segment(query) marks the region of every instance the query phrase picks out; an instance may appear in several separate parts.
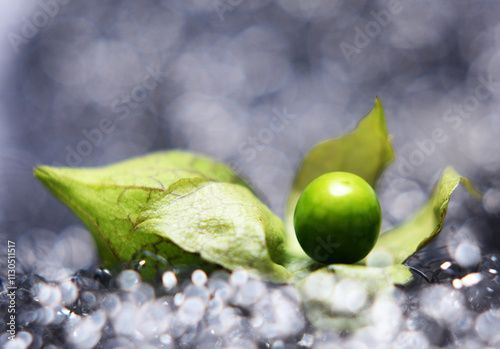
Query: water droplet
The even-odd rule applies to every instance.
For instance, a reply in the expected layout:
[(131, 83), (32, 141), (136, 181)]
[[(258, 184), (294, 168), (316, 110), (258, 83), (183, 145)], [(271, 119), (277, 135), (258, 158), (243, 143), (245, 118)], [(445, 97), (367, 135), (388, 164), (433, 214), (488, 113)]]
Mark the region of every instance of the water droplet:
[(92, 327), (96, 329), (101, 329), (104, 325), (107, 319), (107, 317), (104, 311), (100, 310), (98, 310), (90, 315), (87, 319), (92, 323)]
[(178, 320), (184, 323), (192, 325), (198, 323), (204, 315), (205, 307), (204, 302), (200, 299), (195, 297), (191, 297), (186, 299), (186, 300), (178, 310), (177, 315)]
[(236, 270), (234, 271), (233, 271), (230, 278), (230, 282), (233, 287), (243, 286), (248, 280), (248, 274), (246, 270)]
[[(22, 322), (26, 323), (26, 325), (36, 321), (38, 314), (39, 313), (35, 310), (33, 310), (27, 311), (25, 309), (25, 311), (19, 314), (19, 321)], [(0, 343), (1, 345), (1, 341)]]
[(220, 312), (219, 316), (220, 330), (224, 333), (228, 331), (230, 329), (234, 327), (239, 325), (241, 321), (241, 317), (237, 314), (235, 309), (234, 308), (226, 307)]
[(399, 334), (396, 339), (395, 342), (399, 348), (416, 349), (425, 349), (429, 348), (429, 342), (427, 338), (423, 333), (416, 331), (407, 331)]
[(354, 313), (358, 311), (363, 307), (366, 302), (367, 298), (367, 294), (364, 286), (357, 281), (350, 279), (342, 279), (337, 285), (334, 292), (333, 297), (333, 303), (336, 309), (343, 311), (348, 311)]
[(196, 331), (189, 329), (186, 333), (182, 334), (178, 340), (180, 348), (186, 348), (193, 347), (196, 337)]
[(432, 272), (431, 281), (448, 281), (456, 278), (460, 278), (463, 274), (461, 267), (454, 261), (446, 261), (440, 265), (440, 267)]
[(162, 334), (164, 335), (159, 336), (159, 340), (162, 345), (168, 345), (166, 346), (173, 345), (173, 341), (172, 337), (167, 334)]
[(124, 302), (121, 307), (119, 311), (113, 318), (113, 326), (116, 332), (120, 334), (132, 336), (135, 334), (136, 324), (138, 317), (138, 311), (137, 307), (133, 304), (129, 302)]
[(45, 307), (37, 310), (37, 322), (42, 325), (47, 325), (51, 323), (55, 318), (55, 312), (53, 308), (51, 307)]
[(26, 349), (28, 346), (24, 341), (16, 339), (12, 340), (10, 340), (5, 344), (4, 348), (7, 349)]
[(216, 296), (212, 298), (208, 304), (208, 307), (207, 312), (210, 317), (213, 317), (218, 315), (223, 308), (224, 304), (220, 297)]
[(499, 348), (500, 346), (500, 333), (495, 335), (489, 340), (488, 344), (490, 348)]
[(470, 273), (462, 278), (461, 281), (462, 285), (465, 287), (469, 287), (473, 286), (477, 284), (482, 280), (483, 280), (483, 275), (480, 273)]
[(372, 333), (373, 337), (381, 341), (389, 341), (393, 339), (398, 330), (399, 330), (402, 316), (401, 308), (391, 299), (382, 296), (378, 296), (370, 309), (370, 315), (371, 323), (373, 323), (373, 329)]
[(44, 283), (37, 283), (34, 288), (35, 296), (43, 306), (53, 306), (61, 304), (62, 298), (61, 289), (56, 285), (51, 285)]
[(310, 334), (304, 334), (301, 339), (297, 344), (300, 346), (308, 348), (311, 348), (314, 343), (314, 336)]
[(304, 288), (304, 296), (309, 299), (326, 300), (328, 301), (330, 299), (336, 284), (336, 280), (333, 274), (313, 273), (306, 278)]
[(174, 304), (179, 307), (180, 306), (184, 303), (185, 297), (183, 293), (181, 292), (179, 292), (175, 294), (174, 299)]
[(452, 265), (453, 264), (449, 261), (446, 261), (440, 265), (440, 267), (442, 270), (446, 270), (450, 268)]
[(132, 270), (125, 270), (120, 273), (118, 280), (120, 288), (126, 291), (130, 291), (138, 287), (141, 280), (139, 275), (136, 271)]
[(83, 306), (88, 309), (92, 308), (96, 303), (96, 299), (95, 295), (92, 292), (86, 291), (84, 292), (83, 292), (80, 298)]
[(491, 254), (483, 257), (483, 259), (480, 270), (487, 273), (494, 275), (495, 275), (499, 274), (500, 266), (500, 256), (499, 256), (495, 254)]
[(480, 262), (481, 258), (481, 250), (477, 245), (473, 243), (468, 241), (464, 241), (459, 244), (456, 249), (454, 254), (454, 258), (457, 263), (461, 266), (465, 268), (475, 266)]
[(475, 319), (476, 313), (469, 312), (465, 312), (461, 317), (454, 322), (450, 324), (450, 329), (453, 333), (455, 336), (462, 337), (467, 335), (469, 330), (474, 326)]
[(420, 295), (420, 302), (422, 310), (427, 314), (437, 320), (447, 323), (451, 323), (460, 317), (464, 310), (463, 305), (463, 295), (457, 290), (441, 285), (437, 285), (423, 289)]
[(476, 331), (480, 338), (487, 342), (494, 336), (500, 332), (500, 311), (496, 310), (497, 311), (486, 311), (479, 315), (476, 320)]
[(285, 349), (285, 345), (283, 341), (284, 340), (277, 340), (273, 342), (271, 346), (272, 349)]
[(68, 334), (68, 341), (72, 343), (77, 347), (84, 348), (91, 348), (95, 346), (101, 337), (101, 330), (104, 325), (106, 321), (106, 317), (104, 311), (96, 311), (87, 317), (77, 321), (70, 330)]
[(419, 187), (418, 189), (405, 191), (396, 196), (392, 203), (389, 210), (390, 214), (398, 220), (405, 220), (419, 208), (425, 200), (425, 196), (422, 190)]
[(454, 279), (452, 282), (453, 287), (456, 289), (461, 289), (463, 287), (463, 283), (462, 283), (461, 279)]
[(266, 291), (266, 287), (264, 283), (260, 281), (256, 280), (250, 280), (245, 286), (241, 288), (241, 289), (236, 296), (236, 303), (237, 303), (243, 306), (249, 306), (253, 304), (258, 301), (261, 297), (265, 295)]
[(275, 336), (286, 337), (298, 332), (302, 330), (304, 326), (304, 320), (303, 315), (301, 312), (299, 304), (293, 301), (290, 297), (286, 296), (280, 290), (276, 290), (271, 294), (271, 298), (273, 306), (272, 312), (273, 320), (273, 324), (275, 327), (276, 332)]
[(52, 323), (55, 325), (61, 324), (63, 322), (68, 319), (68, 309), (60, 306), (56, 306), (54, 309), (55, 311), (55, 315), (54, 319)]
[(233, 295), (233, 290), (229, 284), (225, 281), (221, 279), (215, 278), (211, 278), (208, 282), (209, 289), (212, 293), (215, 296), (219, 297), (222, 301), (226, 303), (230, 301)]
[(159, 301), (151, 301), (145, 304), (141, 307), (139, 309), (136, 331), (140, 332), (145, 339), (154, 337), (167, 331), (171, 323), (170, 308), (165, 302), (166, 301), (160, 299)]
[(25, 343), (25, 347), (29, 347), (33, 341), (33, 336), (31, 333), (24, 331), (22, 331), (16, 334), (16, 340), (19, 340)]
[(192, 273), (191, 279), (194, 285), (201, 286), (205, 285), (205, 284), (207, 281), (207, 277), (206, 273), (202, 270), (198, 270), (200, 269), (196, 270)]
[(256, 349), (258, 348), (256, 344), (252, 341), (248, 339), (238, 339), (236, 340), (231, 342), (230, 344), (230, 348), (239, 349)]
[(78, 290), (76, 286), (73, 282), (69, 281), (66, 281), (60, 285), (60, 287), (62, 298), (62, 304), (65, 305), (71, 305), (75, 302), (78, 297)]
[(493, 188), (489, 188), (484, 195), (482, 200), (484, 209), (488, 212), (493, 214), (498, 213), (500, 212), (500, 190)]
[(155, 295), (154, 289), (151, 285), (143, 283), (142, 283), (137, 287), (135, 288), (133, 292), (129, 294), (129, 299), (137, 305), (140, 306), (150, 300), (154, 299)]
[(173, 289), (177, 284), (177, 278), (175, 274), (171, 271), (165, 271), (167, 272), (163, 273), (162, 279), (163, 285), (167, 291)]
[(119, 312), (121, 306), (121, 302), (120, 299), (117, 294), (111, 293), (109, 293), (104, 296), (101, 302), (102, 309), (110, 316), (113, 317)]

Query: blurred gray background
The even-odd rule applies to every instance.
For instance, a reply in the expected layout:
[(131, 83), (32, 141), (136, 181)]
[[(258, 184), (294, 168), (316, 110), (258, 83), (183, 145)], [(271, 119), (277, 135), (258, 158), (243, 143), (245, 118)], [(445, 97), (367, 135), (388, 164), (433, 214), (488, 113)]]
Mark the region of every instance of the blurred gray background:
[(204, 153), (227, 162), (250, 181), (274, 211), (282, 216), (287, 192), (302, 157), (315, 143), (350, 131), (361, 117), (371, 110), (376, 96), (381, 98), (398, 158), (382, 178), (378, 189), (383, 209), (384, 230), (407, 218), (423, 203), (444, 166), (452, 165), (462, 174), (470, 177), (486, 195), (481, 202), (470, 200), (462, 189), (454, 195), (443, 239), (447, 244), (447, 230), (453, 230), (453, 239), (467, 237), (487, 248), (494, 248), (500, 202), (500, 107), (500, 2), (496, 0), (464, 1), (457, 0), (391, 1), (335, 0), (190, 0), (152, 1), (2, 0), (0, 6), (0, 234), (14, 238), (41, 228), (57, 233), (79, 221), (32, 177), (32, 168), (39, 164), (79, 166), (103, 165), (159, 149), (180, 148)]

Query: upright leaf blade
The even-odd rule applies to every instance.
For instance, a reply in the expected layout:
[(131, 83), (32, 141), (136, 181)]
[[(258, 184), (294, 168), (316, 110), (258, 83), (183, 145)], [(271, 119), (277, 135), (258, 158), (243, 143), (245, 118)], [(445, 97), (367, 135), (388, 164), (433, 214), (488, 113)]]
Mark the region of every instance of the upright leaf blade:
[(305, 157), (295, 177), (287, 203), (286, 216), (286, 224), (290, 248), (296, 255), (305, 256), (299, 245), (294, 233), (293, 220), (293, 215), (296, 204), (302, 192), (311, 181), (327, 172), (340, 171), (353, 173), (363, 178), (373, 187), (382, 171), (394, 158), (394, 153), (387, 130), (383, 108), (378, 97), (371, 112), (362, 119), (355, 130), (338, 138), (323, 142), (314, 147)]
[(448, 206), (451, 195), (461, 181), (474, 196), (480, 195), (466, 178), (462, 177), (451, 167), (447, 167), (443, 172), (429, 200), (419, 211), (413, 218), (399, 226), (381, 235), (371, 253), (376, 253), (384, 250), (388, 252), (393, 256), (394, 264), (402, 263), (414, 253), (422, 248), (435, 238), (441, 230)]
[(54, 194), (74, 211), (90, 229), (96, 241), (104, 266), (111, 268), (134, 258), (138, 251), (145, 250), (164, 254), (171, 263), (188, 264), (203, 264), (203, 260), (195, 254), (187, 253), (173, 243), (155, 235), (149, 234), (139, 235), (133, 228), (138, 215), (146, 205), (162, 197), (171, 184), (183, 178), (196, 178), (235, 183), (245, 185), (243, 181), (228, 167), (206, 157), (182, 151), (172, 151), (168, 152), (159, 152), (100, 168), (64, 168), (41, 166), (35, 169), (34, 173)]
[(183, 179), (173, 184), (161, 199), (153, 202), (140, 213), (134, 226), (135, 231), (146, 235), (159, 236), (173, 242), (186, 251), (199, 254), (205, 260), (232, 270), (243, 267), (275, 282), (286, 282), (291, 274), (283, 267), (276, 263), (284, 256), (284, 227), (282, 222), (245, 187), (229, 183), (220, 183), (197, 179)]

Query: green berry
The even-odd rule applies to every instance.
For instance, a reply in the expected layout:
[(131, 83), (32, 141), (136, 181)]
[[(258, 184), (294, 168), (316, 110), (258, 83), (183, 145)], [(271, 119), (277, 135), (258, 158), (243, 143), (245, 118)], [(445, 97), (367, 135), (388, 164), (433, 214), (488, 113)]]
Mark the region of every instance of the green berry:
[(379, 236), (381, 224), (381, 212), (379, 202), (375, 192), (369, 184), (359, 176), (344, 172), (331, 172), (318, 177), (308, 185), (298, 200), (294, 215), (294, 225), (297, 238), (302, 248), (310, 257), (319, 262), (327, 264), (338, 263), (354, 263), (362, 259), (372, 250)]

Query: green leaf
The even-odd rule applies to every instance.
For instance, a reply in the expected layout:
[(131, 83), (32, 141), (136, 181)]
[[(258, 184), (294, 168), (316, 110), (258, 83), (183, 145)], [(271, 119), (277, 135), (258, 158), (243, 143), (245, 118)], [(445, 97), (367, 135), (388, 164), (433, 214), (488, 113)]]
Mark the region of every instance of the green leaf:
[(196, 254), (188, 253), (163, 237), (152, 234), (141, 234), (133, 230), (137, 217), (146, 205), (163, 198), (171, 185), (181, 179), (190, 178), (200, 178), (222, 182), (235, 183), (243, 188), (245, 184), (229, 167), (203, 156), (181, 151), (157, 152), (101, 168), (64, 168), (40, 166), (34, 170), (35, 176), (44, 183), (51, 192), (71, 208), (91, 230), (96, 241), (104, 267), (112, 268), (135, 259), (141, 251), (147, 251), (162, 256), (172, 264), (202, 264), (205, 262)]
[(403, 285), (411, 281), (413, 278), (408, 266), (401, 264), (391, 265), (384, 267), (370, 267), (362, 265), (352, 264), (333, 264), (326, 266), (320, 264), (310, 259), (302, 258), (297, 258), (294, 263), (287, 265), (288, 270), (294, 272), (293, 280), (300, 283), (302, 279), (306, 278), (313, 273), (327, 272), (334, 273), (341, 278), (353, 278), (364, 281), (370, 282), (370, 287), (375, 291), (384, 287), (395, 284)]
[(371, 112), (362, 119), (355, 130), (340, 137), (320, 143), (311, 150), (305, 157), (295, 177), (288, 200), (286, 214), (287, 239), (291, 253), (299, 256), (305, 255), (299, 245), (294, 232), (293, 223), (293, 215), (296, 204), (301, 194), (308, 184), (316, 178), (326, 173), (336, 171), (343, 171), (353, 173), (363, 178), (373, 187), (382, 171), (394, 158), (394, 153), (387, 130), (383, 108), (378, 97)]
[(399, 264), (404, 262), (414, 253), (422, 248), (435, 238), (441, 230), (448, 206), (451, 195), (460, 182), (475, 196), (480, 196), (467, 179), (457, 174), (453, 168), (447, 167), (443, 172), (440, 179), (427, 203), (423, 206), (415, 216), (400, 226), (393, 229), (381, 235), (371, 253), (362, 263), (364, 263), (372, 254), (389, 252), (392, 255), (394, 264)]
[(334, 273), (341, 278), (350, 277), (364, 282), (368, 285), (370, 292), (375, 292), (385, 287), (391, 286), (395, 284), (402, 285), (406, 284), (413, 279), (412, 274), (408, 266), (401, 264), (396, 264), (381, 268), (377, 267), (369, 267), (360, 265), (334, 264), (323, 268), (330, 272)]
[(199, 254), (204, 260), (221, 265), (229, 270), (244, 268), (275, 282), (286, 282), (291, 274), (282, 266), (276, 263), (284, 254), (284, 227), (282, 221), (255, 197), (248, 189), (236, 184), (214, 182), (201, 179), (183, 179), (175, 183), (167, 190), (162, 198), (151, 203), (139, 214), (134, 228), (136, 232), (168, 239), (186, 251)]

